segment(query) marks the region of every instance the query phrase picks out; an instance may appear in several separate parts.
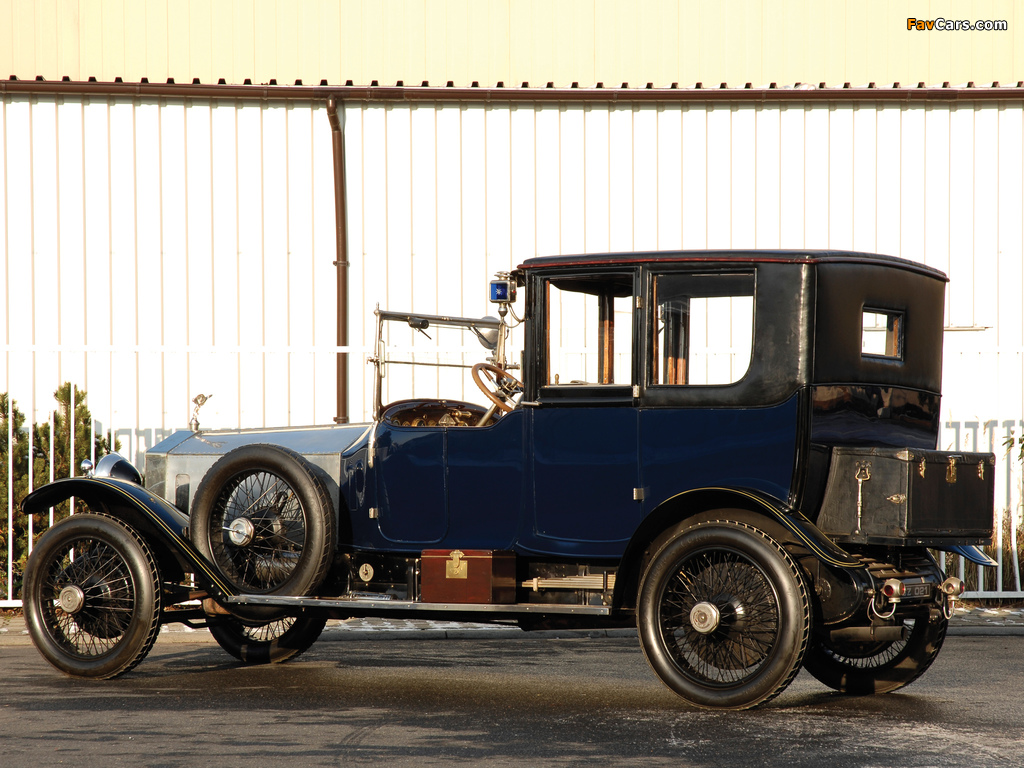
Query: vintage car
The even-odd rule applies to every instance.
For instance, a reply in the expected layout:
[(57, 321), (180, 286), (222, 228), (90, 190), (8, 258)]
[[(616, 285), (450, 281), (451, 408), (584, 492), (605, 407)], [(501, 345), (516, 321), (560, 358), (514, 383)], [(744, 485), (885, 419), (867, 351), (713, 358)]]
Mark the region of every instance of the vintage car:
[[(395, 617), (514, 623), (526, 630), (636, 626), (642, 651), (661, 681), (698, 707), (741, 709), (764, 703), (784, 690), (802, 667), (832, 689), (855, 694), (889, 692), (913, 682), (936, 659), (963, 582), (944, 573), (932, 552), (955, 552), (978, 564), (993, 564), (978, 546), (992, 543), (994, 455), (938, 451), (945, 276), (935, 269), (889, 256), (833, 251), (703, 251), (536, 257), (489, 284), (498, 318), (463, 318), (377, 310), (375, 406), (371, 423), (304, 428), (178, 432), (146, 453), (145, 480), (116, 453), (103, 458), (90, 476), (57, 481), (30, 494), (23, 507), (33, 513), (72, 497), (89, 508), (57, 523), (38, 541), (26, 571), (24, 605), (33, 641), (51, 664), (74, 677), (112, 678), (140, 663), (166, 621), (207, 627), (224, 650), (246, 663), (283, 661), (311, 647), (330, 618)], [(490, 350), (486, 361), (465, 365), (486, 403), (433, 398), (382, 403), (382, 377), (399, 361), (385, 342), (387, 326), (410, 336), (451, 327)], [(521, 361), (510, 363), (509, 332), (522, 333)]]

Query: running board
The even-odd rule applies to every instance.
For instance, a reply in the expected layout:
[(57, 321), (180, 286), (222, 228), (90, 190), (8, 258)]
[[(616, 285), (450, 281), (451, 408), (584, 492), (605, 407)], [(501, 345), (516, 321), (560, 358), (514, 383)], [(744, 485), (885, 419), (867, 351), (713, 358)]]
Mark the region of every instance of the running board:
[(487, 604), (431, 603), (383, 599), (379, 596), (365, 596), (321, 598), (316, 597), (253, 595), (238, 595), (222, 601), (229, 605), (261, 605), (300, 608), (314, 608), (364, 611), (432, 613), (551, 614), (605, 616), (612, 614), (609, 606), (593, 606), (558, 604), (521, 603), (513, 604)]

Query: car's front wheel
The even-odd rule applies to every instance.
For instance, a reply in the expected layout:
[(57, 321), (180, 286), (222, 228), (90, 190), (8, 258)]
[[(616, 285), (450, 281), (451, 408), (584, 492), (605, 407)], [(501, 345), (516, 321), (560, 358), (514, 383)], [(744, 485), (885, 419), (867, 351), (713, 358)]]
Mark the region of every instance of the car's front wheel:
[(810, 633), (811, 611), (808, 594), (797, 565), (781, 545), (763, 531), (751, 525), (727, 518), (729, 510), (722, 510), (722, 518), (681, 526), (657, 550), (643, 576), (638, 602), (638, 627), (642, 650), (656, 673), (666, 685), (694, 705), (710, 708), (746, 709), (767, 701), (785, 689), (800, 669)]
[(23, 602), (28, 629), (36, 647), (50, 664), (73, 677), (109, 679), (128, 672), (149, 653), (159, 633), (161, 609), (160, 575), (149, 547), (136, 532), (116, 518), (100, 514), (81, 513), (58, 522), (39, 539), (26, 566)]

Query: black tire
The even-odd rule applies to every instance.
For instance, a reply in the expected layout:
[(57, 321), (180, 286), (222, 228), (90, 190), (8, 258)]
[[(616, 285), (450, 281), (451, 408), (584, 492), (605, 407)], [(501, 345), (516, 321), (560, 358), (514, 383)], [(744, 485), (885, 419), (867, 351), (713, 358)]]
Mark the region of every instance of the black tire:
[(37, 648), (51, 665), (71, 676), (98, 679), (110, 679), (126, 673), (145, 658), (158, 636), (161, 616), (161, 595), (159, 570), (148, 546), (133, 529), (113, 517), (83, 512), (56, 523), (38, 541), (26, 566), (23, 599), (28, 630)]
[(941, 612), (933, 611), (931, 618), (923, 617), (903, 620), (908, 634), (905, 640), (888, 643), (833, 642), (825, 637), (812, 638), (805, 660), (805, 667), (809, 673), (821, 682), (837, 691), (852, 695), (866, 695), (886, 693), (902, 688), (916, 680), (928, 669), (939, 653), (945, 638), (948, 622)]
[(238, 660), (248, 664), (279, 663), (296, 657), (312, 646), (324, 629), (326, 618), (303, 613), (298, 616), (291, 616), (260, 624), (244, 622), (234, 617), (218, 617), (209, 620), (208, 624), (213, 637), (222, 648)]
[(735, 520), (719, 519), (681, 527), (659, 548), (643, 576), (638, 603), (638, 627), (642, 650), (657, 675), (671, 689), (695, 706), (722, 709), (746, 709), (766, 702), (783, 691), (801, 668), (811, 628), (811, 609), (808, 594), (797, 565), (782, 546), (760, 529)]
[(197, 549), (216, 566), (221, 576), (241, 592), (286, 595), (309, 595), (322, 582), (330, 566), (336, 544), (336, 523), (331, 503), (324, 484), (300, 455), (279, 446), (251, 445), (231, 451), (216, 462), (200, 483), (194, 500), (190, 523), (190, 537)]

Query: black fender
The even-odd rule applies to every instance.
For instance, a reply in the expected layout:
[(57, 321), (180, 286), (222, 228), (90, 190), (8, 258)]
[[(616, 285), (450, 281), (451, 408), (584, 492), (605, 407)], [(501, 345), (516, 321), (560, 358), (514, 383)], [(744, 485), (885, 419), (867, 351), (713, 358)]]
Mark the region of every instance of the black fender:
[(936, 547), (939, 551), (946, 551), (960, 556), (975, 564), (986, 567), (998, 567), (998, 562), (984, 552), (980, 547), (973, 545), (951, 545)]
[(190, 572), (194, 575), (198, 586), (219, 601), (235, 595), (235, 591), (218, 576), (216, 570), (191, 544), (188, 534), (189, 518), (176, 507), (137, 484), (128, 481), (104, 477), (77, 477), (57, 480), (32, 492), (22, 502), (22, 511), (27, 514), (38, 514), (72, 497), (81, 500), (91, 509), (109, 514), (130, 526), (144, 538), (158, 561), (164, 574)]
[(785, 533), (783, 545), (803, 549), (827, 567), (835, 569), (863, 569), (864, 563), (834, 543), (800, 512), (787, 509), (776, 499), (760, 492), (746, 489), (711, 487), (686, 491), (665, 500), (645, 518), (632, 537), (622, 557), (620, 570), (616, 581), (614, 603), (617, 607), (633, 607), (645, 563), (655, 553), (648, 551), (660, 535), (669, 528), (699, 514), (717, 509), (739, 508), (760, 516), (773, 523)]

